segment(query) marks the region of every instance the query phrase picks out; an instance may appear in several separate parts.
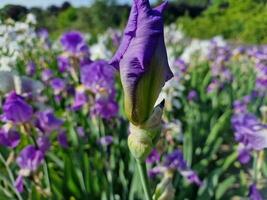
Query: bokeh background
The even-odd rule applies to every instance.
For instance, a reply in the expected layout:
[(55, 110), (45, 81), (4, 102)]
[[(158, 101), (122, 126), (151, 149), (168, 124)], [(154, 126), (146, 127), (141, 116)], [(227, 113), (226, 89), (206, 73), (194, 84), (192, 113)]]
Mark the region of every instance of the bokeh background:
[[(122, 87), (118, 71), (112, 68), (108, 62), (118, 47), (126, 24), (131, 6), (131, 0), (72, 0), (68, 1), (46, 0), (0, 0), (0, 170), (0, 200), (19, 199), (39, 200), (54, 199), (82, 200), (86, 199), (99, 200), (143, 200), (143, 193), (135, 165), (135, 161), (128, 151), (127, 141), (129, 124), (124, 112)], [(160, 95), (160, 99), (164, 98), (166, 103), (163, 118), (163, 129), (157, 145), (147, 160), (148, 171), (152, 190), (160, 192), (156, 200), (162, 200), (159, 195), (165, 192), (177, 200), (241, 200), (245, 199), (256, 200), (267, 199), (267, 157), (264, 149), (267, 147), (267, 100), (266, 96), (267, 80), (267, 0), (169, 0), (169, 5), (164, 14), (165, 40), (169, 63), (175, 77), (167, 82)], [(4, 107), (13, 108), (13, 97), (29, 110), (34, 109), (31, 117), (22, 124), (13, 122), (4, 117), (8, 113)], [(43, 154), (44, 158), (38, 161), (23, 150), (30, 146), (35, 153), (34, 140), (47, 142)], [(161, 1), (151, 0), (151, 5), (158, 5)], [(28, 161), (25, 165), (17, 159), (22, 158)], [(19, 109), (19, 116), (24, 116), (23, 109)], [(167, 180), (167, 184), (159, 184)], [(16, 116), (17, 112), (11, 112)]]

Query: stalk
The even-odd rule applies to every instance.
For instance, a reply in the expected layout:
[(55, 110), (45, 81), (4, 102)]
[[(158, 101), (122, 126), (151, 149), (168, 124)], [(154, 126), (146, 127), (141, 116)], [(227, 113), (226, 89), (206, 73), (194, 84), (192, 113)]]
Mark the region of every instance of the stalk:
[(150, 188), (149, 181), (147, 173), (147, 170), (145, 162), (141, 162), (137, 160), (135, 161), (137, 161), (137, 165), (141, 181), (142, 185), (145, 195), (145, 199), (148, 200), (152, 200), (152, 197)]

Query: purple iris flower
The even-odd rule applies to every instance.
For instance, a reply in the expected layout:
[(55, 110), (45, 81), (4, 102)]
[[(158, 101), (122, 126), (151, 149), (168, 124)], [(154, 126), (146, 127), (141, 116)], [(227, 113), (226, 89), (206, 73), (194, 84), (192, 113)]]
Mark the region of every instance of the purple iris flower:
[(96, 93), (97, 93), (105, 88), (110, 95), (110, 90), (113, 90), (115, 83), (115, 78), (116, 72), (113, 68), (113, 67), (109, 65), (106, 61), (102, 60), (97, 60), (99, 61), (92, 62), (89, 64), (83, 65), (81, 68), (81, 81), (85, 87)]
[(2, 127), (4, 128), (0, 129), (0, 145), (3, 145), (10, 148), (15, 148), (20, 142), (20, 135), (16, 130), (8, 128), (9, 127)]
[(134, 0), (127, 25), (125, 29), (123, 38), (120, 46), (110, 63), (115, 67), (120, 69), (120, 74), (125, 96), (125, 108), (128, 119), (134, 124), (140, 124), (147, 120), (154, 108), (154, 105), (162, 88), (167, 80), (169, 80), (173, 75), (169, 67), (164, 39), (163, 22), (163, 12), (168, 2), (164, 2), (156, 8), (151, 8), (149, 0)]
[(178, 150), (176, 150), (171, 153), (167, 155), (166, 154), (165, 161), (164, 165), (168, 167), (168, 168), (180, 170), (179, 169), (185, 170), (187, 167), (186, 161), (184, 159), (183, 155), (181, 151), (177, 149)]
[(40, 137), (37, 139), (37, 142), (39, 150), (40, 150), (44, 153), (45, 153), (50, 149), (51, 143), (48, 137), (44, 136)]
[(20, 153), (17, 159), (16, 158), (17, 163), (21, 169), (27, 171), (29, 174), (29, 172), (33, 172), (37, 170), (37, 169), (43, 161), (44, 160), (44, 156), (43, 152), (32, 145), (28, 145), (30, 146), (25, 147)]
[(40, 128), (43, 132), (47, 133), (51, 133), (53, 131), (59, 130), (61, 127), (63, 123), (63, 121), (57, 118), (54, 114), (52, 110), (49, 109), (39, 113), (37, 118), (38, 118), (37, 124), (38, 128)]
[(162, 173), (166, 170), (166, 168), (161, 166), (156, 166), (158, 167), (155, 167), (151, 169), (148, 170), (148, 175), (150, 178), (154, 178), (158, 175)]
[(85, 132), (83, 127), (77, 127), (76, 131), (78, 135), (78, 136), (82, 138), (85, 137)]
[(91, 112), (92, 114), (100, 117), (105, 119), (109, 119), (116, 116), (118, 113), (118, 105), (114, 100), (110, 99), (106, 99), (102, 100), (101, 99), (96, 101), (91, 110)]
[(38, 35), (41, 41), (44, 45), (44, 48), (49, 49), (51, 46), (51, 41), (49, 39), (49, 33), (47, 29), (43, 28), (41, 30), (40, 28), (37, 32), (37, 36)]
[(113, 136), (103, 136), (105, 137), (101, 137), (99, 141), (99, 143), (103, 146), (108, 146), (112, 144), (113, 142)]
[(11, 92), (7, 97), (3, 106), (4, 118), (15, 123), (24, 123), (30, 121), (32, 117), (33, 113), (33, 108), (28, 104), (26, 102), (22, 96), (18, 95), (14, 92)]
[(181, 59), (177, 59), (174, 64), (176, 64), (174, 65), (178, 67), (180, 72), (185, 73), (186, 73), (188, 68), (185, 62)]
[(247, 147), (252, 149), (255, 150), (261, 150), (267, 147), (267, 129), (266, 125), (262, 124), (260, 120), (255, 116), (249, 113), (240, 113), (242, 114), (237, 114), (233, 116), (231, 122), (232, 122), (232, 126), (235, 132), (235, 137), (236, 141), (240, 142), (247, 146)]
[(49, 33), (47, 29), (43, 28), (42, 28), (37, 31), (37, 35), (41, 38), (48, 39), (49, 35)]
[(48, 69), (44, 69), (42, 72), (41, 76), (42, 80), (42, 81), (46, 82), (50, 80), (53, 76), (53, 74), (52, 70)]
[(198, 94), (195, 90), (191, 90), (188, 94), (187, 99), (190, 101), (194, 101), (198, 99)]
[(24, 190), (24, 177), (21, 175), (19, 175), (15, 181), (14, 186), (16, 188), (18, 192), (22, 193)]
[(256, 184), (252, 184), (249, 188), (249, 199), (252, 200), (263, 200), (262, 196), (261, 195), (256, 186)]
[(81, 86), (81, 87), (76, 88), (75, 93), (74, 102), (72, 106), (72, 107), (74, 110), (78, 110), (88, 102), (88, 98), (85, 91), (84, 87)]
[(189, 183), (194, 183), (199, 186), (203, 185), (202, 184), (202, 182), (199, 177), (196, 173), (197, 172), (195, 172), (191, 170), (184, 170), (186, 171), (181, 171), (181, 174), (187, 179)]
[(69, 31), (71, 32), (64, 33), (60, 40), (63, 47), (65, 51), (67, 51), (73, 54), (81, 53), (84, 52), (88, 52), (88, 47), (84, 38), (80, 32), (76, 31)]
[(66, 148), (65, 149), (69, 147), (67, 137), (65, 132), (63, 131), (62, 131), (59, 133), (57, 138), (59, 143), (62, 148)]
[(28, 62), (28, 63), (26, 67), (26, 71), (27, 75), (32, 76), (33, 76), (36, 70), (36, 64), (32, 61)]
[(177, 149), (178, 150), (176, 150), (169, 154), (165, 157), (165, 161), (164, 166), (170, 169), (174, 170), (178, 170), (181, 174), (181, 175), (187, 179), (189, 183), (194, 183), (199, 186), (203, 185), (202, 184), (202, 182), (196, 173), (188, 167), (181, 151)]
[(55, 78), (50, 81), (50, 85), (53, 89), (55, 95), (59, 95), (62, 91), (63, 92), (66, 86), (66, 84), (64, 80), (60, 78)]
[(240, 143), (239, 142), (238, 149), (238, 158), (239, 162), (243, 164), (247, 164), (251, 159), (251, 148), (245, 146), (244, 144)]
[(160, 155), (158, 151), (156, 150), (158, 149), (153, 149), (149, 156), (147, 157), (146, 162), (147, 163), (153, 164), (159, 162), (160, 160)]
[(58, 56), (57, 58), (58, 68), (61, 73), (68, 71), (70, 67), (69, 58), (62, 56)]

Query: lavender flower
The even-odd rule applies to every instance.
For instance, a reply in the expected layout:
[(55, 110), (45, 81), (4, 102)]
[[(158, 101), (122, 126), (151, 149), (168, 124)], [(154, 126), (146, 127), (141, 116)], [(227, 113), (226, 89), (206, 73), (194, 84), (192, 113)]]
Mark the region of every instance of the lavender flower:
[(110, 63), (115, 67), (120, 69), (120, 74), (125, 96), (125, 108), (128, 119), (134, 124), (139, 124), (145, 122), (149, 117), (154, 109), (154, 105), (165, 82), (173, 76), (169, 68), (166, 50), (164, 42), (163, 23), (163, 19), (162, 14), (167, 4), (166, 2), (155, 8), (151, 8), (148, 0), (134, 0), (130, 15), (121, 44)]
[(3, 106), (4, 118), (14, 123), (22, 123), (29, 122), (31, 119), (33, 114), (33, 110), (31, 106), (28, 104), (26, 102), (23, 98), (22, 96), (18, 95), (14, 92), (11, 92), (7, 97)]

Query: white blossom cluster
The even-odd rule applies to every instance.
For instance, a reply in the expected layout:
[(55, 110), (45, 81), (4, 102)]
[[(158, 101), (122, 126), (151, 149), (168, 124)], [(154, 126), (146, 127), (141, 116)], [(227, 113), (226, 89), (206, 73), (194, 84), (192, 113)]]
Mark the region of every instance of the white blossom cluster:
[(33, 48), (33, 42), (36, 37), (34, 26), (36, 24), (36, 20), (34, 16), (35, 15), (29, 14), (26, 17), (25, 22), (14, 22), (14, 21), (10, 19), (4, 22), (0, 22), (0, 70), (3, 70), (10, 71), (16, 63), (18, 59), (22, 56), (23, 52), (23, 50), (25, 47), (29, 48)]

